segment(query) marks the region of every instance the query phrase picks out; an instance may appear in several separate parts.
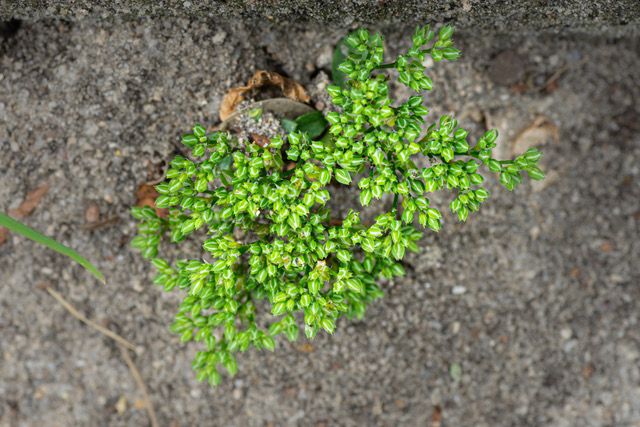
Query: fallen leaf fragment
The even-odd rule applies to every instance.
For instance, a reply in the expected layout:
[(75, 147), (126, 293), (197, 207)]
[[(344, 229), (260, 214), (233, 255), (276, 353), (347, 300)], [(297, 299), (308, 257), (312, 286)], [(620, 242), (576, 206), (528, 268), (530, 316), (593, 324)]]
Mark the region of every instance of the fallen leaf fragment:
[(614, 252), (615, 247), (614, 243), (610, 241), (604, 241), (600, 246), (600, 250), (605, 253), (611, 253), (613, 250)]
[(7, 242), (8, 235), (9, 233), (7, 228), (1, 227), (0, 228), (0, 246)]
[(229, 90), (224, 97), (221, 104), (219, 112), (219, 116), (222, 121), (226, 119), (234, 112), (236, 108), (242, 101), (244, 99), (243, 94), (249, 90), (249, 88), (243, 87), (237, 87)]
[(49, 189), (48, 184), (44, 184), (31, 191), (27, 194), (25, 198), (18, 208), (9, 211), (9, 215), (17, 219), (21, 219), (31, 214), (39, 204), (42, 199), (47, 193)]
[(286, 97), (299, 102), (307, 102), (311, 99), (303, 86), (294, 80), (285, 77), (275, 72), (262, 70), (258, 70), (249, 80), (246, 86), (241, 86), (230, 89), (224, 97), (220, 106), (219, 115), (220, 119), (224, 121), (235, 111), (237, 107), (244, 99), (244, 94), (248, 91), (266, 86), (278, 86)]
[(559, 141), (559, 129), (550, 119), (544, 116), (539, 116), (529, 125), (520, 131), (514, 139), (512, 147), (512, 155), (516, 156), (526, 152), (527, 149), (545, 144), (550, 140), (556, 143)]
[(585, 380), (589, 380), (592, 376), (594, 372), (594, 367), (593, 365), (589, 363), (583, 367), (582, 373), (583, 377)]
[(87, 207), (85, 211), (85, 219), (86, 223), (91, 224), (98, 222), (100, 218), (100, 213), (99, 206), (94, 202), (90, 202)]
[(304, 353), (311, 353), (315, 351), (315, 347), (310, 343), (305, 342), (296, 347), (298, 351)]
[(251, 140), (256, 144), (262, 148), (265, 148), (269, 143), (270, 142), (268, 137), (264, 135), (256, 133), (251, 133)]
[(124, 396), (120, 396), (120, 397), (115, 405), (115, 408), (118, 414), (122, 414), (126, 411), (127, 407), (127, 400), (125, 396), (123, 395)]
[(155, 209), (157, 215), (163, 218), (167, 216), (167, 210), (165, 209), (156, 208), (155, 203), (156, 198), (158, 197), (158, 193), (153, 184), (143, 183), (138, 188), (136, 191), (136, 206), (141, 207), (145, 206), (149, 206)]
[(441, 406), (438, 405), (434, 406), (431, 418), (431, 427), (441, 427), (442, 417), (442, 411)]
[(147, 405), (147, 402), (143, 399), (137, 398), (133, 403), (133, 407), (138, 410), (145, 409)]

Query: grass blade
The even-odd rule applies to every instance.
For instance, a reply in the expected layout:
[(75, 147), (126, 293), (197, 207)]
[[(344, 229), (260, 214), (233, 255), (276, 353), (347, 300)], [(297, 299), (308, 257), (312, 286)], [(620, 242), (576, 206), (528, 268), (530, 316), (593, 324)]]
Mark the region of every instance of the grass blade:
[(74, 250), (54, 240), (10, 217), (3, 213), (0, 213), (0, 226), (5, 227), (11, 231), (22, 235), (34, 241), (70, 258), (78, 263), (97, 278), (103, 283), (106, 283), (103, 274), (92, 264)]

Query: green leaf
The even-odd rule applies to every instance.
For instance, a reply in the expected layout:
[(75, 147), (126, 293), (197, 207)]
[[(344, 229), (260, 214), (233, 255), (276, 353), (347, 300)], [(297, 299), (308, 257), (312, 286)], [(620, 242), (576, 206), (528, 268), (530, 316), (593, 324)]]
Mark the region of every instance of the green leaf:
[(311, 111), (300, 116), (295, 119), (295, 123), (297, 124), (297, 130), (301, 132), (305, 132), (312, 139), (316, 138), (322, 135), (327, 127), (328, 123), (321, 111)]
[(367, 206), (370, 204), (372, 197), (372, 193), (370, 189), (366, 189), (361, 191), (360, 196), (360, 202), (362, 206)]
[(450, 25), (446, 25), (441, 28), (438, 35), (440, 41), (445, 41), (450, 39), (454, 32), (454, 28)]
[(195, 135), (191, 134), (186, 134), (182, 136), (182, 143), (188, 147), (192, 148), (193, 147), (198, 143), (198, 139)]
[(214, 367), (209, 374), (208, 379), (209, 383), (213, 386), (217, 386), (221, 383), (222, 379), (222, 378), (218, 371)]
[(260, 121), (261, 118), (263, 114), (263, 109), (261, 108), (255, 108), (248, 111), (248, 116), (255, 120), (256, 122)]
[(363, 284), (360, 280), (352, 278), (353, 279), (348, 279), (346, 282), (347, 287), (352, 291), (358, 293), (362, 293), (364, 292), (364, 288)]
[(104, 284), (107, 284), (103, 275), (93, 264), (72, 249), (52, 239), (10, 217), (3, 213), (0, 213), (0, 226), (5, 227), (11, 231), (22, 235), (34, 241), (68, 257), (77, 262)]
[(324, 168), (320, 173), (318, 179), (321, 184), (325, 185), (329, 183), (331, 178), (331, 173), (328, 169)]
[(527, 170), (528, 174), (532, 179), (537, 180), (541, 180), (545, 177), (544, 173), (540, 168), (536, 167), (532, 167), (528, 169)]
[(196, 124), (193, 129), (194, 133), (196, 137), (201, 138), (205, 136), (206, 134), (206, 129), (202, 126), (200, 124)]
[(349, 185), (351, 183), (352, 179), (350, 173), (343, 169), (337, 169), (335, 172), (335, 176), (337, 181), (345, 185)]
[(324, 317), (321, 322), (321, 327), (330, 334), (333, 334), (335, 330), (335, 321), (332, 319), (328, 317)]
[(454, 152), (452, 148), (450, 147), (446, 147), (441, 151), (441, 155), (444, 161), (447, 162), (451, 161), (452, 160), (454, 156)]
[(265, 335), (261, 340), (262, 347), (269, 351), (273, 352), (275, 348), (275, 340), (270, 336)]
[(393, 257), (397, 260), (401, 260), (404, 256), (405, 252), (405, 248), (403, 244), (400, 242), (398, 242), (393, 244), (392, 249), (392, 253)]
[(281, 124), (283, 128), (287, 133), (291, 133), (296, 131), (298, 126), (297, 122), (296, 121), (284, 118), (281, 120)]
[(335, 48), (333, 53), (332, 64), (332, 82), (337, 85), (341, 87), (345, 86), (347, 80), (347, 76), (344, 72), (339, 69), (340, 65), (345, 61), (347, 56), (349, 52), (349, 47), (346, 43), (346, 38), (342, 38), (337, 44)]

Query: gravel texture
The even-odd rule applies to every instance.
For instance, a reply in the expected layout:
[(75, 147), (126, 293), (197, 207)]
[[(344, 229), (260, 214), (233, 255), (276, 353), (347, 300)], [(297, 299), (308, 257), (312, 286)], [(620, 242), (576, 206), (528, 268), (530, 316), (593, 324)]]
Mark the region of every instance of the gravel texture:
[[(458, 37), (466, 55), (460, 62), (433, 67), (434, 90), (428, 97), (434, 115), (451, 111), (477, 135), (487, 123), (500, 128), (504, 153), (508, 153), (518, 132), (542, 115), (559, 130), (559, 139), (543, 145), (548, 179), (535, 185), (527, 183), (511, 194), (491, 181), (492, 200), (465, 225), (458, 225), (449, 214), (444, 231), (424, 236), (422, 253), (408, 257), (406, 277), (385, 286), (387, 296), (371, 306), (364, 321), (341, 321), (334, 337), (322, 336), (310, 344), (278, 342), (276, 353), (250, 352), (239, 357), (240, 373), (215, 390), (197, 382), (189, 364), (197, 346), (183, 345), (167, 330), (180, 299), (179, 292), (167, 294), (151, 284), (152, 268), (128, 247), (135, 226), (128, 212), (139, 184), (157, 179), (165, 161), (178, 149), (179, 135), (197, 121), (214, 126), (222, 94), (232, 85), (244, 82), (256, 68), (279, 70), (309, 86), (319, 70), (330, 68), (331, 45), (342, 36), (342, 31), (292, 25), (285, 28), (266, 23), (260, 27), (179, 19), (124, 21), (114, 18), (109, 23), (37, 21), (0, 34), (0, 211), (16, 208), (28, 192), (46, 182), (52, 187), (26, 222), (76, 249), (98, 264), (109, 280), (104, 287), (66, 259), (14, 235), (0, 249), (0, 426), (149, 425), (136, 385), (115, 344), (77, 321), (38, 286), (45, 283), (55, 288), (87, 316), (112, 328), (140, 348), (134, 358), (152, 397), (161, 425), (278, 426), (436, 426), (431, 417), (440, 412), (443, 426), (640, 426), (640, 246), (638, 242), (640, 215), (640, 46), (638, 38), (589, 35), (478, 35), (464, 30)], [(408, 30), (391, 26), (385, 29), (391, 53), (406, 45)], [(85, 225), (97, 217), (106, 223), (96, 229)]]
[(476, 31), (520, 31), (581, 29), (591, 32), (628, 30), (635, 28), (627, 24), (640, 24), (640, 3), (636, 0), (565, 0), (561, 1), (543, 0), (404, 0), (400, 1), (370, 0), (236, 0), (232, 1), (224, 0), (195, 1), (187, 0), (49, 0), (45, 1), (23, 0), (3, 0), (0, 4), (0, 19), (16, 18), (31, 19), (41, 18), (80, 19), (87, 17), (109, 19), (115, 16), (136, 17), (150, 17), (187, 16), (195, 18), (242, 18), (260, 26), (267, 22), (276, 22), (288, 25), (293, 22), (308, 21), (330, 25), (340, 28), (347, 25), (377, 23), (382, 21), (402, 24), (424, 22), (452, 22), (459, 28), (467, 28)]

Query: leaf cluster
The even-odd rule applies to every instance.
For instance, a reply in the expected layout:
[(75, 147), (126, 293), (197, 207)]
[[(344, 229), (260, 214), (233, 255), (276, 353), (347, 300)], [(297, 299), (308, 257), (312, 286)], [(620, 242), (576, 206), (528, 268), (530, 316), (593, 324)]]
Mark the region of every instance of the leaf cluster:
[[(169, 209), (167, 218), (159, 217), (151, 207), (133, 208), (133, 214), (139, 221), (139, 234), (132, 242), (159, 270), (154, 281), (168, 291), (178, 287), (186, 293), (172, 328), (184, 342), (195, 340), (204, 344), (192, 363), (200, 379), (215, 385), (221, 381), (220, 366), (233, 375), (237, 370), (237, 354), (251, 347), (273, 351), (279, 334), (294, 342), (301, 331), (311, 340), (321, 331), (333, 334), (339, 317), (362, 317), (368, 304), (383, 295), (379, 280), (405, 274), (401, 263), (407, 251), (417, 251), (422, 229), (441, 230), (444, 215), (430, 203), (430, 194), (441, 190), (454, 193), (449, 208), (463, 222), (489, 198), (481, 170), (486, 169), (499, 175), (500, 182), (511, 191), (522, 181), (524, 171), (534, 180), (544, 177), (537, 165), (541, 153), (533, 148), (514, 160), (496, 160), (492, 154), (498, 132), (488, 131), (475, 144), (469, 143), (468, 134), (453, 117), (443, 116), (434, 124), (426, 125), (427, 109), (420, 94), (433, 88), (423, 63), (427, 54), (437, 61), (457, 59), (461, 54), (452, 44), (453, 29), (445, 25), (437, 34), (427, 26), (416, 29), (410, 49), (390, 63), (384, 63), (383, 37), (360, 29), (343, 40), (350, 50), (338, 68), (344, 75), (344, 84), (327, 87), (333, 103), (341, 111), (327, 113), (328, 132), (319, 140), (322, 131), (309, 126), (305, 117), (292, 124), (286, 137), (272, 137), (268, 145), (253, 144), (222, 132), (209, 133), (199, 124), (181, 140), (191, 151), (191, 156), (174, 158), (158, 191), (157, 207)], [(352, 210), (343, 218), (334, 218), (327, 204), (332, 195), (330, 183), (357, 187), (360, 204), (365, 207), (389, 194), (394, 197), (391, 209), (380, 213), (371, 224), (362, 223), (358, 210)], [(174, 262), (157, 255), (163, 236), (177, 245), (188, 237), (202, 238), (202, 253)], [(399, 81), (418, 93), (401, 102), (390, 97), (388, 69), (396, 69)]]

